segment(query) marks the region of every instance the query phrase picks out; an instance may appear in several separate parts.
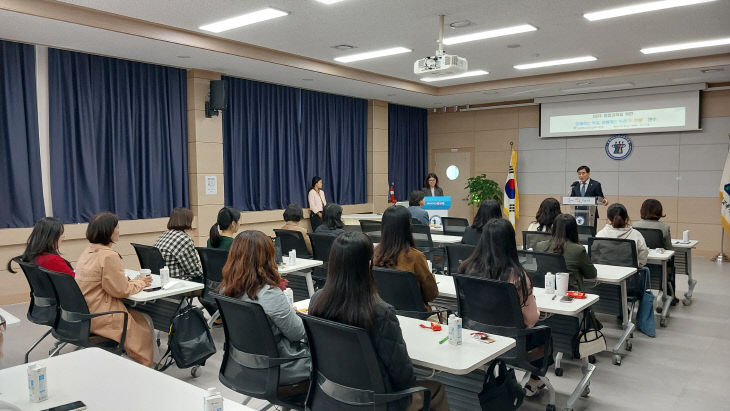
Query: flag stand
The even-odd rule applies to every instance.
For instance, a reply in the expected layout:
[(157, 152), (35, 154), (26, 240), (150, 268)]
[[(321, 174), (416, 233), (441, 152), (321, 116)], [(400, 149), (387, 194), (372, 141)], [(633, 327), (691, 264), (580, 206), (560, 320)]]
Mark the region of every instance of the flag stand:
[(725, 237), (724, 226), (721, 230), (721, 245), (719, 254), (716, 255), (711, 258), (711, 261), (716, 262), (724, 263), (725, 262), (730, 262), (730, 260), (726, 254), (724, 254), (724, 235)]

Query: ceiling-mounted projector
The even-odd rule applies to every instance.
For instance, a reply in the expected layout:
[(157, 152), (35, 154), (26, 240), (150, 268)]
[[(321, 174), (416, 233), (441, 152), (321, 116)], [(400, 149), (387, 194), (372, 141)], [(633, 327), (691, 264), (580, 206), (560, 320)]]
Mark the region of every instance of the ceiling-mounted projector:
[(414, 73), (419, 75), (426, 74), (437, 76), (453, 75), (462, 73), (468, 71), (468, 63), (466, 59), (455, 55), (446, 54), (443, 50), (443, 39), (444, 15), (440, 15), (439, 49), (435, 53), (435, 55), (418, 60), (414, 63)]

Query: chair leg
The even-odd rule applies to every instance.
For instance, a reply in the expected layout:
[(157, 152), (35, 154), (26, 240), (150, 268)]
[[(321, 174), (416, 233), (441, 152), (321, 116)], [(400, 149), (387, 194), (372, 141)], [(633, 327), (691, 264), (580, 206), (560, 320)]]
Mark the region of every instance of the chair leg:
[(264, 405), (258, 408), (257, 407), (257, 411), (263, 411), (267, 410), (272, 407), (274, 406), (274, 404), (268, 403)]
[(251, 401), (252, 397), (247, 396), (245, 397), (244, 398), (242, 402), (243, 405), (246, 405)]
[(36, 341), (30, 349), (25, 353), (24, 362), (24, 363), (28, 363), (29, 359), (30, 352), (37, 347), (39, 343), (45, 339), (51, 332), (53, 328), (49, 328), (49, 330), (45, 333), (43, 335), (40, 339)]
[(549, 400), (548, 404), (555, 406), (555, 397), (556, 395), (555, 390), (551, 383), (547, 377), (548, 376), (537, 377), (541, 380), (540, 381), (545, 384), (549, 394)]
[[(63, 344), (59, 344), (50, 354), (49, 357), (52, 357), (58, 354), (62, 348), (63, 348), (68, 344), (66, 343), (61, 343)], [(82, 347), (77, 347), (77, 349), (81, 348)]]
[(212, 327), (214, 323), (220, 316), (220, 315), (219, 311), (216, 311), (211, 317), (208, 321), (207, 324), (209, 328), (213, 328)]

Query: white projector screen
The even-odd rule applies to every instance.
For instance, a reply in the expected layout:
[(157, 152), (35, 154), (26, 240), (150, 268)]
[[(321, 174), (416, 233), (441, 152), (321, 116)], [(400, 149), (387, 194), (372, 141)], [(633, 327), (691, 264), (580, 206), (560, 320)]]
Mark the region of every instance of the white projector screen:
[(634, 96), (605, 98), (546, 103), (540, 104), (540, 137), (553, 137), (641, 133), (699, 130), (699, 91), (680, 92)]

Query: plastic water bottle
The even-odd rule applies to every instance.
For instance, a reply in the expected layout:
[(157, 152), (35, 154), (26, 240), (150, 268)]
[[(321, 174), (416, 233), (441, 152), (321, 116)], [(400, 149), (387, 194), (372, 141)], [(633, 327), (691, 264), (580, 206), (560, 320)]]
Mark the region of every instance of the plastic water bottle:
[(289, 253), (289, 263), (288, 261), (289, 266), (293, 266), (296, 265), (296, 251), (295, 249), (291, 249)]
[(284, 291), (284, 293), (291, 307), (292, 305), (292, 308), (294, 303), (293, 298), (294, 298), (293, 291), (291, 288), (286, 288)]
[(166, 265), (164, 267), (160, 269), (160, 277), (161, 285), (164, 286), (169, 280), (170, 279), (169, 274), (169, 269)]
[(555, 292), (555, 275), (550, 272), (548, 272), (545, 276), (545, 293), (548, 294), (554, 294)]
[(449, 341), (449, 343), (453, 345), (462, 345), (462, 319), (453, 314), (448, 317)]
[(223, 398), (220, 393), (216, 388), (208, 388), (204, 400), (203, 407), (203, 411), (223, 411)]
[(47, 400), (48, 396), (46, 374), (46, 367), (40, 364), (34, 364), (29, 366), (27, 370), (28, 374), (28, 378), (29, 398), (31, 402), (41, 402)]

